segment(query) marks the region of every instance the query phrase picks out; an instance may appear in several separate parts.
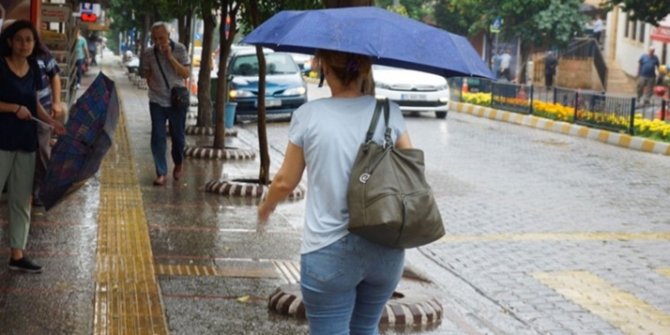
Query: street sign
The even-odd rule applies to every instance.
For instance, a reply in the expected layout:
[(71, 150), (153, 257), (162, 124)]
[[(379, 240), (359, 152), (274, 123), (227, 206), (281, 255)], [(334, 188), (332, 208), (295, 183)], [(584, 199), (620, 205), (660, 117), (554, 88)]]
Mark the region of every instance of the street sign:
[(499, 33), (503, 22), (502, 18), (498, 17), (497, 17), (490, 26), (490, 29), (491, 33)]

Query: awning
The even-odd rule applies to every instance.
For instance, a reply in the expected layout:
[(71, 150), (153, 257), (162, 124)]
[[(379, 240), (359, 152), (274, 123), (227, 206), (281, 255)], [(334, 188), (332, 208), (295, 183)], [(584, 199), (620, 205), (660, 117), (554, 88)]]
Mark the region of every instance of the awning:
[(663, 21), (659, 22), (659, 26), (652, 28), (650, 36), (651, 40), (658, 41), (664, 43), (670, 43), (670, 14)]

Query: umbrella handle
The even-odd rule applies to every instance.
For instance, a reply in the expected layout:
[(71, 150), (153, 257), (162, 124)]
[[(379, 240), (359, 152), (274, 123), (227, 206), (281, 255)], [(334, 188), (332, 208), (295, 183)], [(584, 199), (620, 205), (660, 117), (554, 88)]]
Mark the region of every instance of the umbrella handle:
[(43, 125), (53, 129), (54, 127), (51, 125), (45, 122), (40, 120), (34, 116), (31, 116), (32, 120), (33, 120)]

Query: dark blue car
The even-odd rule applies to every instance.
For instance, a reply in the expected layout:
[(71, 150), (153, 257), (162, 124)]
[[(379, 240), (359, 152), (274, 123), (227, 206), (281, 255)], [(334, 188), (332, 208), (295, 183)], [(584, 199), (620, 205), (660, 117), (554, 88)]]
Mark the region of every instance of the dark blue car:
[[(288, 53), (278, 53), (270, 52), (265, 54), (267, 68), (265, 105), (267, 114), (290, 114), (307, 100), (307, 86), (302, 77), (299, 67)], [(236, 116), (258, 116), (258, 84), (259, 80), (258, 73), (258, 61), (255, 51), (249, 50), (236, 53), (232, 56), (228, 65), (228, 72), (232, 78), (229, 94), (230, 102), (237, 102)]]

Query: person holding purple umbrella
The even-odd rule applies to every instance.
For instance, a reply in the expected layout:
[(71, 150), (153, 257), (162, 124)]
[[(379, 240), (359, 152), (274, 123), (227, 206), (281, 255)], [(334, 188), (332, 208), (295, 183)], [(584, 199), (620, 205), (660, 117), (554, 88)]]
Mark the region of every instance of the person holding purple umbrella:
[[(282, 166), (273, 179), (266, 197), (257, 208), (260, 224), (265, 223), (275, 208), (299, 183), (305, 170), (309, 174), (303, 242), (301, 248), (301, 291), (311, 334), (377, 334), (379, 322), (386, 304), (392, 295), (402, 275), (404, 262), (404, 249), (388, 248), (348, 232), (349, 213), (347, 203), (347, 186), (359, 146), (363, 142), (376, 105), (376, 99), (369, 90), (368, 80), (371, 69), (371, 58), (363, 55), (323, 50), (317, 52), (315, 59), (319, 65), (331, 91), (332, 97), (311, 101), (298, 108), (292, 116), (289, 132), (289, 141)], [(399, 148), (411, 148), (412, 146), (399, 105), (391, 102), (389, 125), (395, 146)], [(379, 143), (383, 140), (383, 131), (377, 129), (373, 140)]]
[(57, 134), (65, 134), (65, 127), (49, 115), (39, 103), (37, 93), (42, 87), (39, 68), (35, 59), (37, 47), (40, 43), (38, 33), (30, 21), (19, 20), (4, 29), (0, 35), (0, 78), (4, 78), (0, 83), (0, 190), (7, 183), (8, 188), (9, 230), (9, 238), (11, 251), (9, 265), (10, 270), (39, 273), (43, 268), (26, 257), (24, 252), (27, 242), (30, 223), (31, 197), (35, 164), (35, 157), (38, 146), (37, 121), (49, 124)]

